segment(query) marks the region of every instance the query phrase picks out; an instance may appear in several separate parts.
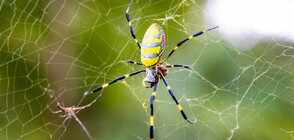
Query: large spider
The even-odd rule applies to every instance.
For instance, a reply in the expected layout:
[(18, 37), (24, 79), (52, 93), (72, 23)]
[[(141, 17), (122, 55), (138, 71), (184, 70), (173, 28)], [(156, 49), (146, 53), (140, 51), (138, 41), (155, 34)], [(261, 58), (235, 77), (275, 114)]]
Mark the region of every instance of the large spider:
[[(146, 72), (146, 77), (143, 81), (143, 86), (146, 88), (150, 88), (154, 87), (151, 97), (150, 102), (151, 113), (150, 120), (150, 139), (153, 140), (154, 136), (153, 128), (154, 126), (153, 107), (153, 103), (155, 99), (156, 93), (157, 88), (160, 80), (162, 79), (168, 91), (172, 97), (181, 113), (184, 119), (188, 122), (192, 124), (196, 123), (197, 119), (191, 121), (188, 119), (181, 106), (174, 95), (174, 94), (164, 77), (168, 74), (168, 68), (175, 67), (181, 67), (191, 69), (191, 67), (179, 64), (169, 65), (162, 65), (162, 63), (166, 61), (174, 52), (176, 50), (185, 42), (208, 31), (218, 28), (218, 26), (199, 32), (179, 42), (169, 54), (166, 58), (161, 61), (159, 61), (165, 48), (165, 35), (163, 30), (158, 24), (154, 23), (148, 28), (144, 36), (142, 43), (140, 44), (135, 36), (128, 12), (133, 0), (131, 1), (126, 11), (126, 16), (130, 29), (131, 34), (135, 41), (141, 51), (141, 63), (136, 62), (129, 60), (128, 63), (145, 66), (147, 68), (142, 70), (121, 76), (118, 77), (113, 80), (112, 81), (92, 90), (91, 92), (86, 92), (85, 95), (89, 95), (107, 87), (108, 86), (118, 81), (143, 72)], [(73, 111), (70, 112), (74, 114), (74, 109), (79, 111), (86, 108), (90, 106), (100, 98), (103, 92), (94, 100), (90, 103), (84, 106), (78, 107), (74, 107), (68, 108)], [(59, 106), (59, 108), (64, 112), (68, 112), (64, 109)], [(146, 81), (150, 84), (148, 87), (145, 83)]]

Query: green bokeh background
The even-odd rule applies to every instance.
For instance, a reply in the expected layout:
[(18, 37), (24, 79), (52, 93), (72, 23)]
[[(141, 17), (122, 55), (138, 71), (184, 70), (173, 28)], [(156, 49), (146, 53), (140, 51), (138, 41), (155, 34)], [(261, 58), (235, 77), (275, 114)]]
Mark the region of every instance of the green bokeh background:
[[(93, 100), (97, 94), (84, 97), (83, 93), (110, 81), (118, 76), (145, 68), (141, 66), (126, 64), (127, 60), (140, 61), (140, 51), (132, 39), (125, 16), (125, 11), (130, 1), (126, 0), (70, 1), (17, 1), (3, 0), (0, 5), (0, 139), (88, 139), (86, 135), (78, 123), (73, 119), (68, 120), (60, 114), (52, 114), (46, 105), (55, 110), (58, 101), (67, 107), (85, 105)], [(194, 70), (182, 70), (178, 68), (170, 69), (170, 73), (166, 78), (187, 115), (192, 119), (197, 117), (198, 121), (194, 126), (186, 123), (162, 83), (158, 88), (155, 104), (155, 138), (172, 140), (185, 139), (294, 139), (294, 107), (293, 103), (294, 81), (294, 56), (293, 45), (281, 41), (275, 40), (260, 43), (250, 50), (240, 51), (235, 49), (227, 43), (220, 28), (185, 43), (167, 62), (171, 64), (183, 64), (192, 66)], [(128, 78), (125, 86), (121, 81), (105, 89), (102, 98), (91, 107), (81, 111), (77, 116), (95, 139), (149, 139), (149, 102), (152, 90), (143, 88), (141, 82), (146, 74), (142, 74), (137, 76)], [(160, 1), (135, 0), (129, 11), (136, 35), (140, 43), (147, 28), (154, 22), (159, 23), (165, 31), (167, 43), (164, 58), (178, 42), (194, 33), (213, 26), (203, 22), (204, 18), (214, 18), (206, 14), (204, 9), (205, 1), (160, 0)]]

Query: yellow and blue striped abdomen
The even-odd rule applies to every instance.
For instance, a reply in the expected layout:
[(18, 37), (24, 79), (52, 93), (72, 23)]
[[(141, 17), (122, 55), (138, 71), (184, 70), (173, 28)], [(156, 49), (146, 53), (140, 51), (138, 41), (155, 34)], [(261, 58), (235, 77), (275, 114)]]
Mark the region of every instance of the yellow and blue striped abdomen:
[(162, 28), (157, 24), (155, 23), (153, 23), (147, 30), (144, 36), (143, 40), (141, 44), (141, 60), (144, 65), (148, 67), (152, 67), (156, 65), (160, 59), (160, 57), (161, 57), (165, 47), (165, 35)]

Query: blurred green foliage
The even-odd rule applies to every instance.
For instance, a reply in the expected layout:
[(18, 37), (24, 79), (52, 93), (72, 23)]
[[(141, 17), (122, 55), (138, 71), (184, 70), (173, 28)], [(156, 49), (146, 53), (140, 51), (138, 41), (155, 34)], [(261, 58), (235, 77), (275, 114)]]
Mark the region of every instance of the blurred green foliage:
[[(66, 107), (85, 105), (93, 100), (97, 94), (84, 97), (83, 93), (99, 86), (123, 74), (131, 73), (144, 67), (126, 64), (127, 60), (140, 61), (140, 53), (130, 34), (128, 24), (125, 17), (125, 11), (130, 1), (126, 0), (70, 1), (17, 1), (3, 0), (0, 5), (0, 139), (86, 139), (87, 135), (74, 119), (67, 120), (59, 114), (52, 114), (46, 106), (47, 104), (55, 111), (57, 102), (63, 103)], [(155, 104), (155, 139), (227, 139), (231, 137), (235, 139), (293, 139), (294, 122), (293, 89), (294, 85), (293, 62), (293, 49), (287, 49), (289, 45), (283, 42), (264, 42), (247, 51), (239, 51), (228, 45), (223, 36), (214, 30), (184, 44), (167, 62), (173, 64), (183, 64), (192, 66), (194, 71), (171, 69), (167, 79), (189, 118), (197, 117), (198, 121), (195, 125), (186, 124), (164, 86), (160, 84)], [(126, 80), (126, 85), (119, 82), (105, 89), (102, 98), (91, 107), (81, 111), (77, 116), (95, 139), (149, 139), (149, 102), (152, 90), (143, 88), (141, 82), (145, 75), (141, 74)], [(178, 42), (194, 33), (207, 28), (203, 20), (203, 6), (206, 1), (184, 1), (176, 0), (144, 1), (135, 0), (129, 12), (136, 35), (140, 41), (146, 30), (152, 23), (157, 22), (163, 27), (167, 40), (164, 58)]]

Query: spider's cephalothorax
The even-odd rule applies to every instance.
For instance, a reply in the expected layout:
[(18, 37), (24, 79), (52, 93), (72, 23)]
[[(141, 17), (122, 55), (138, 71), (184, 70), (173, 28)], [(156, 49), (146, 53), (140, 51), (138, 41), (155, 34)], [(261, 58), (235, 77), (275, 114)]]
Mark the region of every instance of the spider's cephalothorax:
[[(155, 83), (157, 83), (159, 79), (161, 79), (160, 75), (163, 74), (161, 75), (166, 76), (168, 73), (168, 69), (167, 67), (163, 65), (158, 65), (160, 66), (156, 66), (152, 68), (146, 68), (146, 77), (143, 81), (143, 86), (146, 88), (151, 88), (153, 87)], [(146, 86), (145, 83), (145, 81), (151, 84), (149, 85), (151, 86)]]
[(163, 30), (157, 23), (153, 23), (147, 30), (144, 36), (143, 40), (141, 44), (141, 60), (143, 64), (147, 67), (151, 68), (153, 67), (159, 62), (160, 58), (161, 57), (165, 47), (165, 35)]
[(157, 82), (158, 81), (157, 72), (158, 74), (158, 69), (156, 66), (152, 68), (146, 68), (146, 79), (145, 77), (146, 82), (151, 83), (149, 84), (153, 84)]

